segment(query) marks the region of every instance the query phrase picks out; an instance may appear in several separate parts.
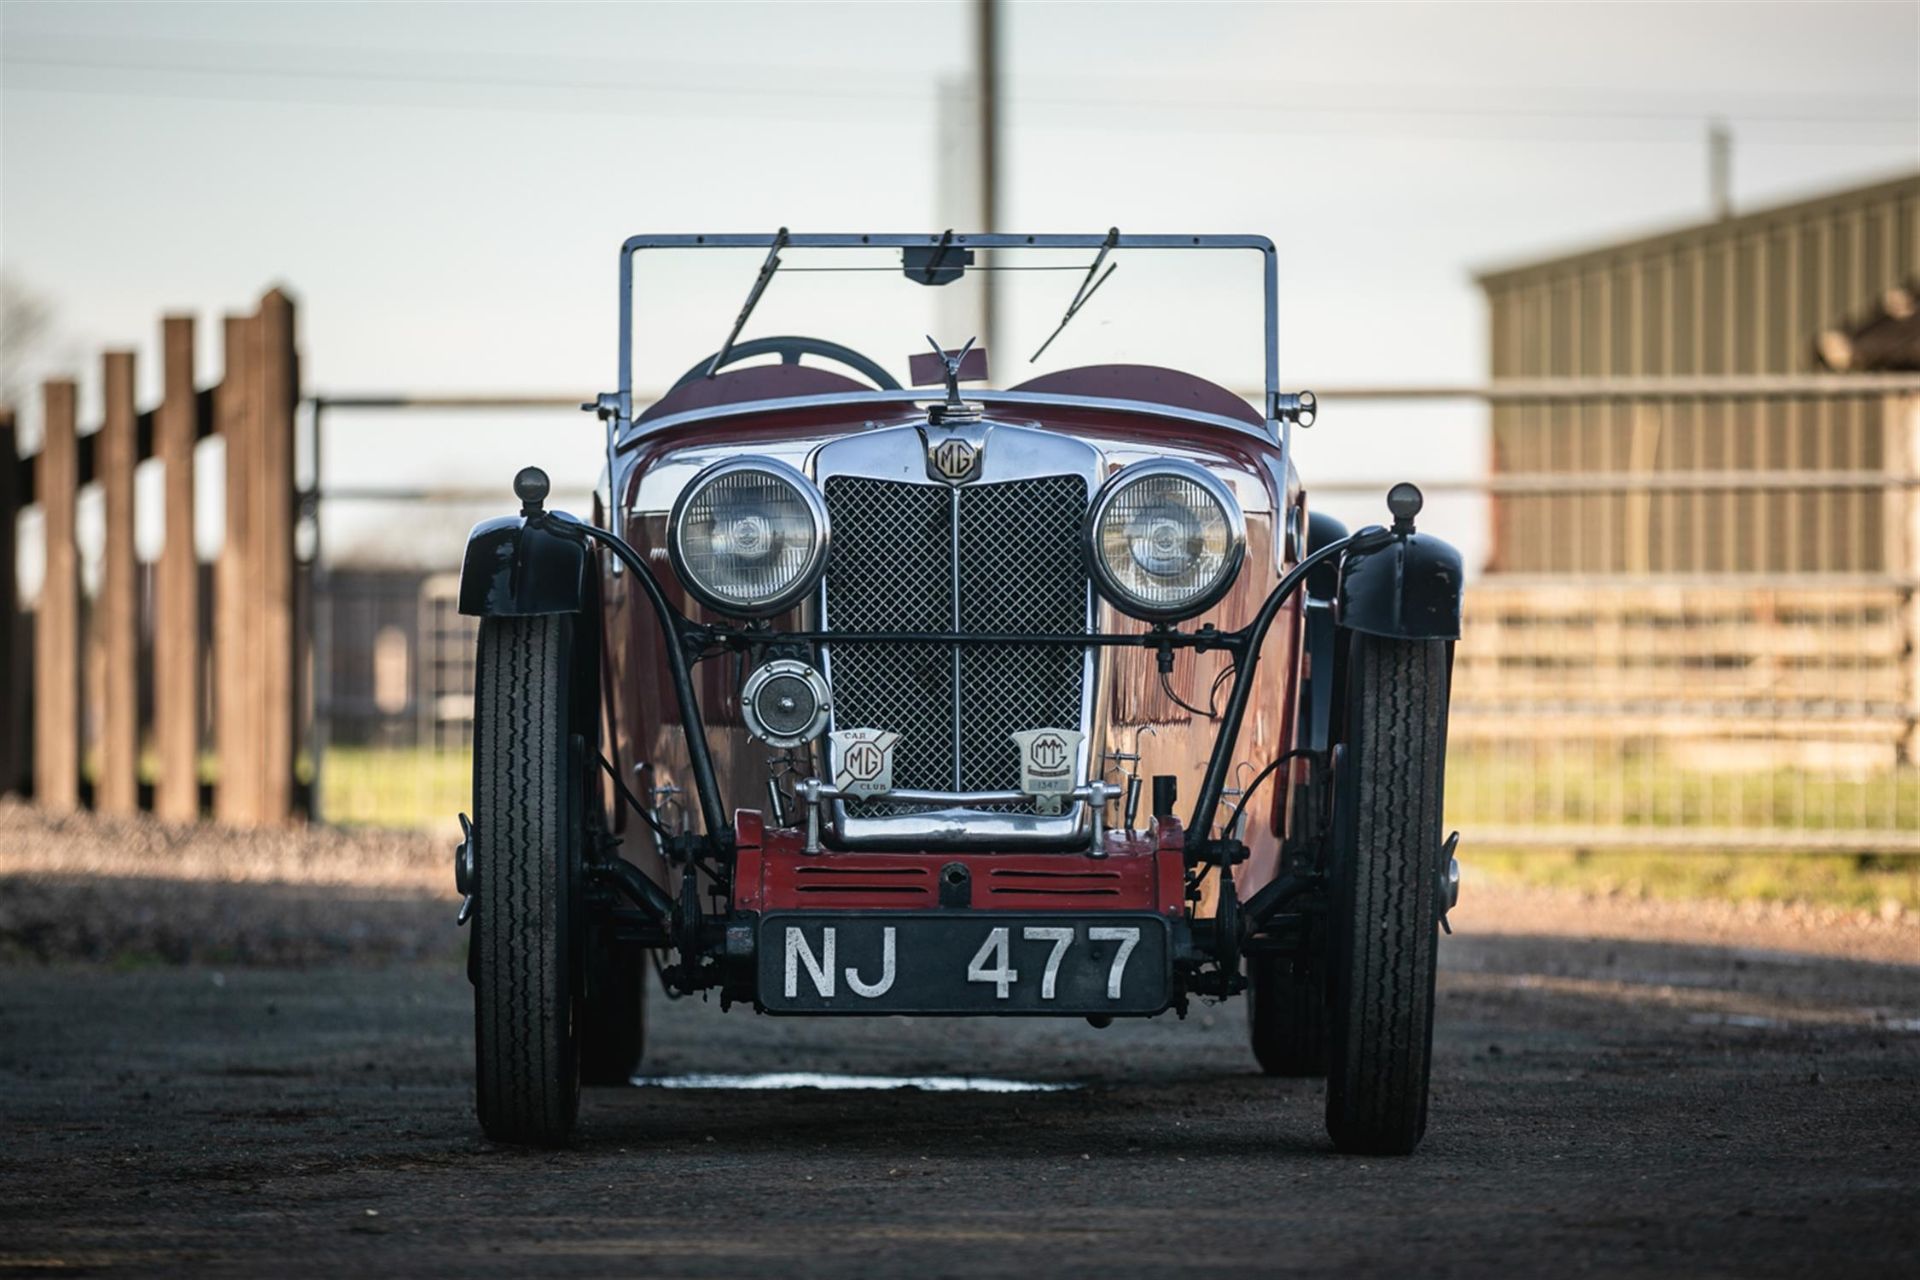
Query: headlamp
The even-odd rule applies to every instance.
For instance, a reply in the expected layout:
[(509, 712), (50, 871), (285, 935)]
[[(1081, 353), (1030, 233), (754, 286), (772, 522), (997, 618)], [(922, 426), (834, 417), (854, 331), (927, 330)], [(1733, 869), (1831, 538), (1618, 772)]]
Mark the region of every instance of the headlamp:
[(795, 468), (770, 457), (727, 459), (701, 470), (681, 493), (671, 513), (668, 539), (670, 556), (676, 573), (691, 594), (718, 612), (728, 616), (765, 617), (780, 613), (804, 597), (819, 581), (827, 548), (828, 517), (815, 486)]
[(1086, 525), (1087, 552), (1093, 577), (1102, 594), (1127, 615), (1150, 621), (1174, 621), (1192, 617), (1216, 603), (1229, 588), (1243, 558), (1245, 546), (1244, 519), (1227, 486), (1206, 469), (1181, 459), (1154, 459), (1133, 464), (1114, 474), (1101, 488), (1089, 510)]

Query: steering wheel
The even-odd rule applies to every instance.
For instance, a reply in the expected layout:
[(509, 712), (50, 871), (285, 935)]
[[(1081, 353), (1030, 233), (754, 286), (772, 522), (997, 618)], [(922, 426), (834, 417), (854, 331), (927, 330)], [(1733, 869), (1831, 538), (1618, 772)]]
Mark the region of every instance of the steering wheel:
[[(848, 366), (866, 377), (882, 390), (893, 391), (902, 390), (901, 385), (883, 368), (871, 359), (848, 347), (820, 339), (802, 336), (779, 336), (755, 339), (732, 346), (721, 368), (761, 355), (778, 353), (782, 364), (797, 365), (802, 355), (813, 355)], [(705, 377), (715, 356), (708, 356), (690, 369), (673, 384), (674, 391)]]

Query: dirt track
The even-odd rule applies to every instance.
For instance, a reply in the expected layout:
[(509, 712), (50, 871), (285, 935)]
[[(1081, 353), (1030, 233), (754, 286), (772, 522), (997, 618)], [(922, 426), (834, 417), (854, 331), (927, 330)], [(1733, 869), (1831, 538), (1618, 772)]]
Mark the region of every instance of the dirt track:
[[(210, 929), (262, 911), (291, 947), (305, 922), (325, 921), (347, 955), (417, 956), (380, 967), (12, 966), (0, 977), (0, 1270), (457, 1273), (848, 1274), (1386, 1272), (1420, 1274), (1615, 1272), (1736, 1275), (1913, 1274), (1920, 1268), (1920, 964), (1907, 931), (1867, 936), (1871, 961), (1745, 949), (1770, 935), (1763, 919), (1722, 947), (1672, 946), (1659, 919), (1526, 895), (1487, 895), (1482, 933), (1469, 909), (1445, 949), (1433, 1128), (1420, 1154), (1403, 1162), (1335, 1157), (1320, 1132), (1321, 1087), (1265, 1080), (1251, 1069), (1239, 1004), (1098, 1031), (1080, 1023), (783, 1021), (656, 999), (647, 1070), (989, 1074), (1084, 1085), (1071, 1092), (1014, 1095), (632, 1089), (590, 1093), (576, 1150), (538, 1154), (490, 1148), (471, 1124), (468, 992), (446, 939), (447, 902), (415, 893), (272, 887), (174, 884), (164, 916)], [(85, 891), (45, 878), (0, 880), (15, 920)], [(1514, 933), (1535, 917), (1550, 930), (1643, 935), (1636, 940)], [(406, 941), (383, 950), (373, 934), (388, 928)]]

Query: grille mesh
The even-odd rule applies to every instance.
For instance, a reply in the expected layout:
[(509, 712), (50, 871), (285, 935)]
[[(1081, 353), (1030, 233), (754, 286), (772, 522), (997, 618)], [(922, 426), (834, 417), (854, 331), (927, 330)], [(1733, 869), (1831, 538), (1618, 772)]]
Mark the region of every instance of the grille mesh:
[[(1059, 476), (952, 490), (945, 486), (830, 476), (824, 486), (834, 536), (826, 579), (827, 613), (832, 629), (1039, 633), (1084, 631), (1088, 590), (1078, 538), (1087, 495), (1079, 477)], [(836, 646), (830, 655), (835, 727), (882, 727), (901, 733), (892, 776), (897, 788), (981, 790), (1017, 789), (1018, 752), (1008, 735), (1016, 730), (1081, 724), (1083, 651), (1064, 647), (960, 648), (936, 645)], [(880, 817), (911, 811), (911, 805), (849, 804), (855, 817)], [(958, 604), (955, 608), (955, 514), (958, 518)], [(960, 692), (958, 733), (955, 724), (956, 666)], [(1031, 811), (1024, 803), (1000, 808)]]
[[(1079, 537), (1086, 488), (1077, 477), (1062, 476), (959, 490), (960, 632), (1057, 633), (1085, 631), (1087, 583)], [(960, 790), (1018, 789), (1019, 755), (1010, 733), (1041, 727), (1075, 728), (1081, 723), (1083, 650), (1054, 646), (961, 649)]]
[[(950, 495), (944, 486), (914, 485), (835, 476), (824, 486), (833, 538), (826, 578), (827, 615), (833, 628), (854, 631), (948, 631), (953, 615)], [(876, 727), (899, 732), (892, 777), (897, 788), (948, 788), (953, 779), (952, 716), (954, 681), (950, 647), (938, 645), (838, 646), (829, 654), (835, 728)], [(898, 806), (867, 803), (856, 809), (864, 817), (908, 811)]]

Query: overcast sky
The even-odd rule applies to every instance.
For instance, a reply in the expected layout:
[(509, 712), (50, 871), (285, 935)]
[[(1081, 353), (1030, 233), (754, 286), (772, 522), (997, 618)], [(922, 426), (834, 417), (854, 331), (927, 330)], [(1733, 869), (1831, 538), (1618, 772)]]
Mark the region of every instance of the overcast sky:
[[(160, 311), (238, 309), (275, 281), (297, 293), (309, 389), (592, 392), (612, 385), (614, 248), (636, 230), (935, 230), (941, 223), (937, 88), (970, 64), (967, 5), (139, 5), (6, 3), (0, 10), (0, 250), (7, 272), (54, 300), (69, 343), (138, 345), (148, 386)], [(1484, 373), (1484, 316), (1470, 270), (1699, 219), (1707, 209), (1706, 121), (1724, 116), (1735, 135), (1735, 206), (1749, 207), (1920, 168), (1920, 4), (1066, 5), (1012, 3), (1005, 17), (1008, 230), (1261, 231), (1280, 243), (1284, 383), (1472, 382)], [(367, 420), (329, 439), (331, 483), (422, 477), (490, 484), (527, 459), (548, 462), (562, 482), (591, 483), (593, 427), (585, 416), (540, 415), (506, 426)], [(1486, 457), (1478, 410), (1332, 411), (1301, 449), (1307, 479), (1386, 473), (1473, 475)]]

